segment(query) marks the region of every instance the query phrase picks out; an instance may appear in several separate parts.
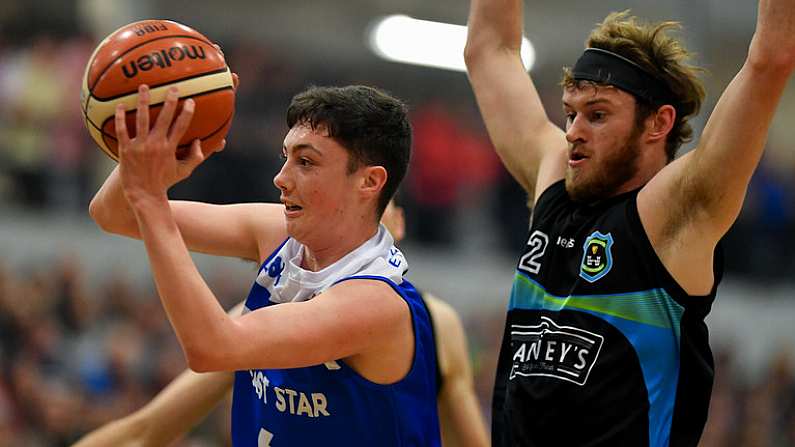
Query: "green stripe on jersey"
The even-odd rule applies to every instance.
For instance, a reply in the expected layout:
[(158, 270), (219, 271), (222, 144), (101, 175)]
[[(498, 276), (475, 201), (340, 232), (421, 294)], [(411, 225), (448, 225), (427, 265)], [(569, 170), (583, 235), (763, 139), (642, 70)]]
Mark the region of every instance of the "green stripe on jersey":
[(561, 297), (550, 294), (540, 285), (519, 272), (515, 276), (509, 307), (514, 308), (557, 311), (566, 309), (575, 310), (583, 310), (625, 319), (662, 328), (675, 328), (677, 334), (684, 308), (673, 299), (666, 291), (660, 288), (643, 291), (632, 292), (617, 294), (593, 295), (576, 295)]

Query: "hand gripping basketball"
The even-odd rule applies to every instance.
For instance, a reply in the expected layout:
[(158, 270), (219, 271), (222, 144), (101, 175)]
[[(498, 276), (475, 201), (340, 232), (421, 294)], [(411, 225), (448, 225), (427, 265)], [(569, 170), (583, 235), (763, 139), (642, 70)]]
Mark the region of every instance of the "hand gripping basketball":
[(101, 149), (114, 160), (118, 160), (117, 136), (115, 129), (115, 113), (117, 104), (123, 104), (128, 112), (126, 122), (130, 137), (135, 137), (136, 117), (134, 109), (139, 99), (137, 95), (138, 85), (149, 86), (149, 100), (150, 122), (155, 121), (163, 106), (167, 92), (172, 87), (177, 87), (182, 101), (192, 99), (196, 107), (191, 124), (177, 148), (181, 152), (189, 151), (191, 142), (198, 137), (205, 148), (215, 148), (221, 144), (231, 126), (234, 113), (235, 89), (234, 77), (219, 47), (199, 32), (185, 25), (167, 20), (144, 20), (127, 25), (112, 33), (99, 44), (86, 65), (81, 92), (81, 107), (89, 133)]
[(185, 157), (177, 157), (177, 146), (189, 127), (195, 111), (195, 102), (191, 99), (185, 100), (179, 115), (174, 119), (177, 109), (178, 93), (176, 88), (169, 88), (163, 107), (151, 129), (149, 119), (150, 92), (147, 85), (141, 85), (138, 90), (138, 100), (136, 114), (135, 138), (130, 138), (126, 123), (126, 110), (123, 104), (118, 105), (115, 112), (115, 125), (119, 148), (121, 181), (128, 200), (135, 200), (147, 196), (164, 196), (169, 188), (190, 175), (194, 169), (213, 153), (223, 149), (225, 142), (215, 148), (210, 148), (208, 153), (204, 153), (199, 139), (193, 140)]

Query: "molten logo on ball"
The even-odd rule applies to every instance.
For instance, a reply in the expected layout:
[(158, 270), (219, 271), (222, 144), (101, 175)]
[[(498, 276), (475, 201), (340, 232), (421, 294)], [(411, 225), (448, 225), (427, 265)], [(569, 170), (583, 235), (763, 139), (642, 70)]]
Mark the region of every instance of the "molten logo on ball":
[(147, 71), (157, 67), (162, 68), (171, 67), (173, 62), (183, 61), (186, 58), (193, 60), (198, 59), (206, 59), (205, 51), (203, 47), (194, 45), (184, 47), (180, 46), (176, 46), (146, 55), (140, 57), (136, 60), (130, 61), (129, 65), (123, 65), (122, 70), (126, 78), (132, 78), (136, 76), (139, 71)]
[(115, 131), (115, 111), (120, 104), (126, 109), (127, 128), (132, 130), (136, 128), (136, 112), (139, 85), (144, 84), (150, 86), (150, 126), (156, 121), (169, 88), (175, 87), (179, 90), (180, 104), (190, 97), (195, 101), (195, 111), (188, 129), (177, 145), (182, 151), (195, 140), (200, 139), (202, 147), (215, 148), (221, 145), (230, 127), (234, 113), (235, 90), (233, 76), (219, 49), (215, 48), (207, 37), (185, 25), (165, 20), (145, 20), (123, 26), (101, 41), (86, 65), (81, 92), (81, 106), (88, 132), (103, 152), (118, 161), (118, 143)]

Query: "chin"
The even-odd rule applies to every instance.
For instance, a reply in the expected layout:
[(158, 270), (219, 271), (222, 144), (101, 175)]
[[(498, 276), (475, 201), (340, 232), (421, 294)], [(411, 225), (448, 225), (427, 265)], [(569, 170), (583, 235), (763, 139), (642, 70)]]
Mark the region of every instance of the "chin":
[(572, 168), (567, 168), (565, 175), (565, 189), (570, 199), (576, 202), (585, 202), (587, 194), (588, 188), (587, 182), (584, 182), (581, 174), (575, 174)]
[(608, 195), (605, 190), (604, 185), (593, 179), (583, 179), (581, 174), (576, 176), (571, 169), (567, 169), (565, 180), (565, 189), (570, 199), (575, 202), (586, 204), (596, 202), (604, 198)]
[(303, 240), (305, 235), (302, 232), (300, 226), (295, 223), (288, 220), (286, 224), (286, 229), (287, 235), (291, 238), (296, 240), (300, 242)]

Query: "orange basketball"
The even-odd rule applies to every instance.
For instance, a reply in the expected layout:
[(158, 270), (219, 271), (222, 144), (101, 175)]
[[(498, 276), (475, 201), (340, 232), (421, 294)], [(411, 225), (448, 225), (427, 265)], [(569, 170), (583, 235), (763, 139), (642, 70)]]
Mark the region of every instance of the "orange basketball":
[(147, 20), (126, 25), (105, 38), (94, 51), (86, 67), (81, 94), (81, 106), (89, 133), (102, 150), (114, 160), (118, 160), (117, 140), (115, 130), (114, 115), (117, 104), (122, 103), (126, 106), (127, 129), (130, 137), (134, 137), (138, 86), (143, 83), (150, 86), (150, 125), (153, 126), (165, 99), (168, 89), (174, 85), (178, 88), (180, 100), (177, 111), (178, 115), (185, 99), (192, 98), (196, 105), (190, 127), (179, 143), (179, 149), (184, 150), (197, 138), (201, 140), (203, 148), (217, 147), (226, 136), (233, 118), (235, 94), (231, 72), (222, 55), (205, 36), (187, 26), (169, 20)]

